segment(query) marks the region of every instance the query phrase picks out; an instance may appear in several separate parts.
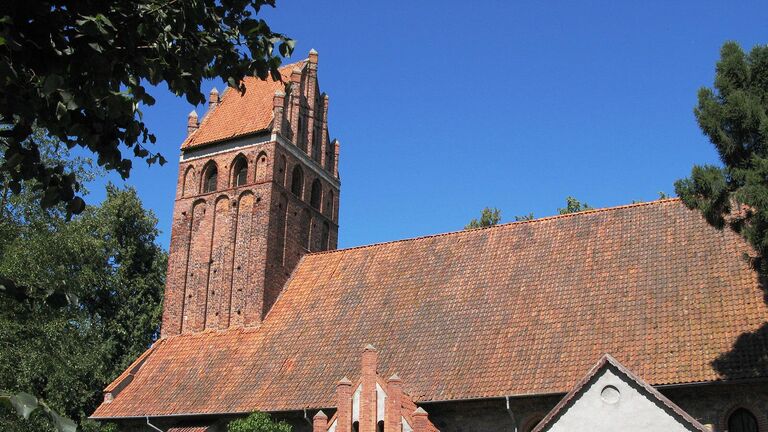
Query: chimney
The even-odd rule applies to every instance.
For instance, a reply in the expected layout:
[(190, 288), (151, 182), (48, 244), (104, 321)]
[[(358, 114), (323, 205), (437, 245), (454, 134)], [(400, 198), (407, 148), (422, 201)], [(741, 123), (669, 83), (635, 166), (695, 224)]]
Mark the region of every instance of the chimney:
[(427, 412), (423, 408), (419, 407), (412, 413), (413, 423), (414, 421), (413, 430), (415, 432), (428, 432), (428, 423), (429, 421)]
[(374, 346), (369, 343), (364, 349), (362, 355), (362, 388), (360, 400), (360, 409), (359, 432), (376, 432), (377, 400), (377, 393), (376, 388), (377, 374), (376, 374), (378, 354)]
[(315, 64), (315, 66), (318, 62), (318, 52), (314, 49), (310, 49), (309, 53), (308, 62), (311, 64)]
[(284, 113), (285, 93), (279, 90), (274, 93), (273, 99), (273, 133), (282, 134), (282, 132), (284, 121)]
[(187, 130), (187, 135), (191, 134), (198, 129), (199, 125), (198, 120), (198, 116), (195, 110), (193, 110), (189, 113), (188, 117)]
[(401, 420), (402, 392), (402, 380), (394, 373), (387, 381), (387, 396), (385, 410), (385, 428), (384, 432), (401, 432), (402, 430)]
[(327, 118), (328, 112), (329, 98), (327, 94), (323, 92), (321, 105), (319, 108), (321, 111), (320, 115), (322, 119), (320, 140), (321, 152), (321, 166), (325, 168), (328, 172), (333, 168), (329, 166), (330, 154), (330, 146), (328, 142), (328, 125)]
[(316, 413), (316, 414), (313, 418), (312, 424), (313, 428), (313, 432), (327, 432), (327, 422), (328, 418), (326, 414), (321, 410)]
[(336, 432), (351, 432), (352, 420), (352, 394), (351, 389), (352, 383), (348, 378), (344, 377), (338, 382), (336, 391), (337, 397), (337, 411), (336, 415), (337, 419), (337, 423)]
[(209, 112), (219, 104), (220, 100), (220, 98), (218, 90), (214, 87), (210, 91), (209, 95), (208, 104), (208, 112)]
[(338, 167), (338, 163), (340, 150), (340, 143), (338, 139), (335, 139), (333, 143), (334, 158), (334, 162), (333, 173), (334, 174), (336, 178), (340, 178)]

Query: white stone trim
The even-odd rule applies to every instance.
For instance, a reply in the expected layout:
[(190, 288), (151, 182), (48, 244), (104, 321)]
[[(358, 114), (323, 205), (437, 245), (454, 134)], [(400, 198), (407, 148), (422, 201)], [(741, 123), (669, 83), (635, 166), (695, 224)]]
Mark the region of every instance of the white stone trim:
[(362, 387), (361, 383), (356, 389), (352, 396), (352, 422), (359, 421), (360, 411), (360, 403)]
[(381, 421), (385, 421), (385, 405), (387, 396), (385, 391), (377, 381), (376, 386), (376, 393), (377, 401), (376, 399), (377, 413), (377, 422)]
[(406, 419), (405, 417), (401, 416), (402, 432), (413, 432), (413, 429)]
[(243, 138), (235, 139), (222, 142), (212, 145), (199, 148), (195, 148), (188, 150), (182, 150), (180, 158), (180, 161), (188, 161), (211, 156), (259, 144), (270, 142), (271, 135), (267, 134), (262, 134), (258, 135), (254, 135)]
[(250, 146), (271, 142), (275, 142), (283, 148), (284, 150), (303, 162), (315, 175), (322, 178), (337, 189), (340, 189), (340, 181), (327, 172), (322, 166), (294, 144), (277, 134), (259, 134), (242, 138), (224, 141), (219, 143), (208, 146), (186, 150), (182, 150), (180, 157), (180, 162), (189, 161), (201, 158), (208, 157), (227, 152), (243, 149)]

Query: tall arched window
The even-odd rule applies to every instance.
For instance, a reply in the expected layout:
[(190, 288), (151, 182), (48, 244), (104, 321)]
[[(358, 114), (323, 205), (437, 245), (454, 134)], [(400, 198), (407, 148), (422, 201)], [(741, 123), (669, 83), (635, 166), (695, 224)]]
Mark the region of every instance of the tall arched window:
[(328, 171), (333, 173), (334, 169), (335, 159), (335, 147), (332, 142), (327, 142), (326, 146), (326, 150), (325, 169)]
[(292, 174), (291, 187), (291, 191), (294, 195), (300, 199), (302, 198), (303, 182), (304, 181), (303, 172), (302, 168), (298, 165), (296, 165), (293, 170)]
[(195, 171), (193, 166), (189, 166), (185, 172), (183, 181), (182, 190), (182, 196), (186, 196), (195, 195), (196, 191)]
[(335, 196), (333, 190), (329, 190), (327, 194), (326, 205), (324, 212), (330, 219), (334, 219), (334, 198)]
[(321, 182), (316, 178), (312, 183), (310, 201), (310, 205), (314, 208), (318, 210), (321, 208), (322, 190)]
[(731, 413), (727, 422), (729, 432), (759, 432), (758, 423), (757, 418), (748, 410), (744, 408), (738, 408)]
[(237, 187), (246, 184), (247, 180), (247, 169), (248, 171), (247, 161), (244, 156), (239, 156), (233, 165), (233, 175), (232, 182), (233, 186)]
[(217, 177), (218, 173), (217, 168), (215, 164), (210, 164), (205, 171), (204, 175), (203, 184), (202, 188), (204, 193), (212, 192), (217, 190)]
[[(256, 168), (255, 179), (258, 183), (266, 179), (268, 175), (267, 168), (268, 167), (267, 160), (267, 156), (264, 151), (257, 156), (256, 161)], [(284, 168), (280, 167), (279, 170), (279, 175), (276, 177), (281, 185), (283, 181), (284, 173), (283, 175)]]
[(320, 250), (328, 250), (329, 248), (329, 243), (330, 227), (328, 223), (329, 222), (323, 222), (323, 226), (321, 235), (320, 244)]
[(278, 169), (278, 179), (281, 185), (283, 186), (287, 186), (286, 184), (287, 168), (287, 161), (285, 156), (281, 154), (280, 159), (280, 163)]
[(312, 157), (315, 161), (320, 162), (321, 160), (321, 130), (318, 128), (314, 128), (312, 143)]

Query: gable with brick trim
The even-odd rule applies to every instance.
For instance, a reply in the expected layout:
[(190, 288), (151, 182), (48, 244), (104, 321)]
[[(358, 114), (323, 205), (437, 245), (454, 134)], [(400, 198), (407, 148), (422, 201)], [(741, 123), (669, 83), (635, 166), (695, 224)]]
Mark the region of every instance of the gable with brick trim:
[(535, 428), (532, 432), (612, 432), (616, 431), (631, 432), (660, 431), (675, 432), (707, 432), (705, 427), (656, 390), (623, 366), (609, 354), (605, 354), (601, 359), (586, 375)]

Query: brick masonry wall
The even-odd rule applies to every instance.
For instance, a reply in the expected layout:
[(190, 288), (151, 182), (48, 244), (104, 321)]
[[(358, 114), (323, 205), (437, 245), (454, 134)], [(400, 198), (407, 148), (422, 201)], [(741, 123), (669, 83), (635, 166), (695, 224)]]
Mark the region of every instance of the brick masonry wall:
[(727, 419), (734, 410), (741, 407), (749, 410), (758, 419), (760, 431), (768, 431), (768, 382), (761, 383), (727, 384), (717, 384), (665, 389), (660, 391), (693, 417), (706, 426), (710, 425), (713, 431), (722, 432), (727, 431)]
[[(468, 401), (459, 401), (428, 403), (420, 405), (429, 413), (429, 418), (441, 432), (501, 432), (510, 431), (527, 432), (557, 404), (563, 395), (510, 398), (510, 407), (515, 416), (516, 426), (506, 410), (506, 402), (503, 398)], [(757, 417), (760, 422), (760, 431), (767, 430), (765, 420), (768, 415), (768, 383), (754, 383), (752, 384), (714, 384), (698, 386), (665, 389), (661, 392), (703, 424), (712, 426), (713, 432), (724, 432), (728, 414), (738, 407), (749, 408)], [(157, 419), (154, 423), (168, 427), (176, 425), (202, 424), (215, 425), (220, 430), (226, 430), (225, 424), (238, 416), (209, 416), (171, 419)], [(311, 419), (318, 410), (273, 413), (273, 417), (278, 420), (284, 420), (291, 424), (294, 432), (311, 432), (311, 426), (306, 418)], [(142, 431), (150, 431), (143, 422), (123, 423), (121, 430)], [(333, 408), (324, 408), (323, 410), (330, 419), (335, 412)]]
[[(210, 146), (207, 155), (180, 161), (171, 236), (170, 253), (161, 336), (183, 333), (259, 324), (276, 300), (294, 268), (305, 253), (337, 248), (339, 187), (326, 181), (316, 171), (324, 172), (338, 180), (338, 142), (328, 140), (328, 96), (319, 92), (317, 77), (318, 53), (311, 51), (305, 68), (292, 71), (288, 94), (276, 93), (273, 99), (273, 133), (271, 141), (263, 142), (253, 137), (253, 144), (232, 149), (234, 140)], [(215, 166), (219, 173), (215, 192), (203, 193), (206, 172)], [(236, 186), (234, 169), (239, 159), (247, 161), (247, 179), (244, 185)], [(304, 174), (297, 196), (292, 193), (292, 174), (294, 166), (301, 166)], [(320, 185), (319, 202), (312, 204), (313, 184), (316, 180)], [(218, 95), (212, 95), (209, 109), (216, 110)], [(298, 158), (284, 146), (301, 149)], [(191, 132), (197, 128), (197, 118), (190, 120)], [(200, 149), (191, 149), (188, 154), (200, 154)]]
[[(308, 166), (308, 160), (301, 160), (280, 147), (284, 145), (271, 141), (181, 162), (172, 227), (170, 254), (162, 330), (163, 336), (181, 333), (258, 324), (275, 301), (295, 266), (307, 251), (317, 251), (336, 248), (337, 232), (338, 188), (316, 175)], [(302, 167), (304, 174), (300, 197), (292, 195), (290, 173), (297, 164)], [(244, 185), (236, 186), (233, 168), (238, 158), (245, 158), (248, 164), (247, 179)], [(218, 172), (216, 192), (202, 193), (204, 177), (215, 163)], [(321, 204), (317, 210), (309, 204), (312, 185), (317, 177), (321, 187)]]

